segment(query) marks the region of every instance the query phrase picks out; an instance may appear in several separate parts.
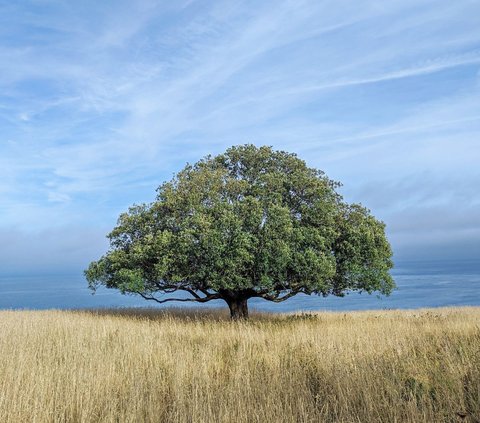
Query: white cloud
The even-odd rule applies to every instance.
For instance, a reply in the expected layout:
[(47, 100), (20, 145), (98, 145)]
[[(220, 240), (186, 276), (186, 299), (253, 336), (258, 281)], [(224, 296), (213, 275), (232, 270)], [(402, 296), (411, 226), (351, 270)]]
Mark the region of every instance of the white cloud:
[(71, 199), (69, 195), (58, 192), (48, 192), (48, 201), (52, 202), (65, 203), (66, 203), (72, 200)]
[[(412, 175), (432, 174), (427, 188), (412, 187), (414, 198), (424, 202), (424, 191), (432, 190), (428, 200), (446, 197), (437, 191), (443, 172), (454, 173), (460, 187), (480, 179), (474, 168), (479, 158), (477, 140), (480, 127), (478, 71), (480, 64), (480, 34), (477, 29), (478, 6), (475, 2), (420, 1), (364, 2), (338, 1), (282, 1), (273, 3), (243, 2), (187, 2), (160, 3), (152, 1), (118, 2), (114, 9), (106, 3), (51, 3), (49, 10), (33, 9), (14, 3), (2, 5), (0, 61), (0, 188), (3, 227), (44, 227), (81, 224), (94, 219), (111, 223), (116, 213), (135, 201), (150, 201), (154, 187), (188, 162), (236, 143), (253, 142), (296, 151), (336, 179), (343, 180), (348, 198), (361, 199), (365, 188), (381, 182), (399, 192)], [(369, 195), (377, 213), (397, 221), (387, 205)]]

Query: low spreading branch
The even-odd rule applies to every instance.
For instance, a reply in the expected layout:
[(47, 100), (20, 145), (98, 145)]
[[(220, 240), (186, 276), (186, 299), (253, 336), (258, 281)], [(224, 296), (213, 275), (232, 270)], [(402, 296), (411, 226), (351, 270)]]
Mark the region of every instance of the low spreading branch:
[(157, 298), (152, 295), (147, 295), (141, 292), (137, 292), (140, 296), (146, 300), (154, 301), (160, 304), (172, 301), (187, 302), (193, 302), (204, 303), (213, 300), (222, 298), (219, 294), (211, 294), (205, 297), (201, 297), (195, 293), (196, 296), (193, 298), (169, 298), (161, 300)]
[(281, 296), (280, 297), (280, 293), (271, 295), (267, 294), (260, 295), (260, 297), (264, 299), (272, 302), (279, 303), (284, 301), (300, 293), (304, 291), (300, 290), (295, 290)]

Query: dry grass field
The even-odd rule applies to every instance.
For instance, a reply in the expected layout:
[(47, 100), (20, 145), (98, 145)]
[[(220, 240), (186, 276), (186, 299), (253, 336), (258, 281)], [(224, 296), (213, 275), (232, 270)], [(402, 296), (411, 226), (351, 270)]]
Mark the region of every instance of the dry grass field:
[(254, 315), (250, 322), (230, 322), (222, 312), (97, 311), (0, 311), (0, 422), (263, 422), (480, 422), (480, 308), (451, 308), (412, 311), (380, 311), (302, 315)]

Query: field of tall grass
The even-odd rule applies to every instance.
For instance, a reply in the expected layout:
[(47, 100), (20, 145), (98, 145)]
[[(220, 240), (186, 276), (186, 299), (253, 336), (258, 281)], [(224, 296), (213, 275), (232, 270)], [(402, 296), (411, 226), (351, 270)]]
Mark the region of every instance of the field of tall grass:
[(162, 312), (150, 310), (56, 311), (0, 311), (0, 422), (301, 422), (480, 422), (480, 308), (448, 308), (410, 311), (380, 311), (299, 315), (254, 315), (249, 322), (229, 322), (224, 312)]

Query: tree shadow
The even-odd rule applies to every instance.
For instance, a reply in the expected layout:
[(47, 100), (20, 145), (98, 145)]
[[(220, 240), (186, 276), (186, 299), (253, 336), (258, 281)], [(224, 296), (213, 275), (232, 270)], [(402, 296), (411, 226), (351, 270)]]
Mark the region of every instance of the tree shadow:
[[(169, 307), (165, 308), (149, 307), (119, 307), (117, 308), (102, 308), (80, 309), (72, 310), (72, 312), (92, 315), (95, 316), (103, 316), (157, 321), (171, 319), (186, 321), (231, 321), (230, 314), (228, 308), (216, 308), (210, 307), (206, 308), (196, 307)], [(276, 314), (253, 310), (250, 314), (250, 321), (263, 320), (270, 320), (275, 319)]]

